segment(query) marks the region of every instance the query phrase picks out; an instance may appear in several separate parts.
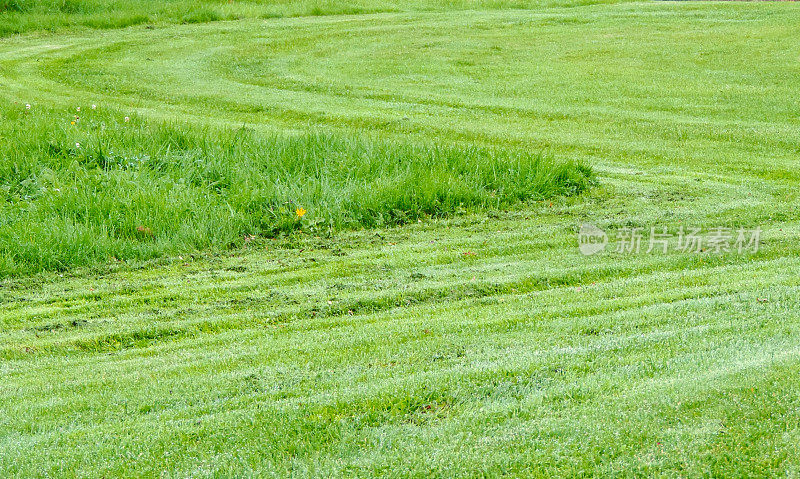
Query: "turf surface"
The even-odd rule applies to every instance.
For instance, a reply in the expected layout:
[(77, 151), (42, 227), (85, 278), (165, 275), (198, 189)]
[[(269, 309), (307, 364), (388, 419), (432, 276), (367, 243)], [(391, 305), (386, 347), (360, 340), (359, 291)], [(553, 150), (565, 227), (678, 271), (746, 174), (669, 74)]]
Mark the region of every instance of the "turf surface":
[[(257, 132), (304, 132), (311, 128), (342, 134), (367, 130), (382, 139), (517, 148), (589, 163), (601, 183), (580, 196), (554, 198), (390, 228), (252, 239), (228, 253), (188, 251), (148, 262), (131, 262), (3, 280), (0, 296), (2, 374), (0, 466), (6, 475), (144, 476), (313, 475), (590, 475), (747, 476), (800, 474), (799, 318), (798, 117), (797, 7), (790, 4), (729, 4), (680, 2), (448, 12), (404, 12), (134, 27), (116, 31), (37, 33), (5, 40), (0, 50), (2, 97), (20, 107), (70, 109), (95, 103), (112, 115), (134, 117), (134, 123), (172, 121), (199, 129), (247, 126)], [(575, 234), (585, 221), (614, 233), (626, 227), (762, 227), (759, 252), (638, 254), (607, 252), (587, 257), (579, 253)]]

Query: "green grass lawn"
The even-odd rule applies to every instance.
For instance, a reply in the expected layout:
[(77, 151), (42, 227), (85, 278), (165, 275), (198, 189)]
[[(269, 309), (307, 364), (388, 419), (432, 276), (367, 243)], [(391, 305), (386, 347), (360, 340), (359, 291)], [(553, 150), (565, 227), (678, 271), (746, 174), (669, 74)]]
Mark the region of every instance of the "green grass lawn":
[[(788, 3), (695, 3), (547, 4), (492, 2), (433, 4), (410, 2), (373, 9), (332, 2), (329, 12), (295, 11), (264, 20), (254, 13), (239, 20), (182, 24), (177, 12), (126, 28), (93, 30), (48, 20), (56, 33), (32, 27), (0, 41), (0, 258), (0, 469), (2, 476), (470, 476), (637, 475), (739, 477), (800, 475), (800, 202), (799, 7)], [(690, 227), (762, 228), (760, 250), (742, 252), (615, 252), (618, 231)], [(577, 231), (584, 222), (605, 229), (612, 241), (605, 252), (586, 257), (578, 250)]]
[(0, 0), (0, 37), (34, 31), (58, 31), (74, 28), (113, 29), (142, 24), (190, 24), (224, 20), (237, 20), (249, 18), (269, 18), (419, 11), (456, 11), (482, 9), (507, 9), (536, 8), (544, 6), (571, 6), (604, 3), (615, 0), (382, 0), (166, 0), (156, 2), (149, 0), (17, 0)]

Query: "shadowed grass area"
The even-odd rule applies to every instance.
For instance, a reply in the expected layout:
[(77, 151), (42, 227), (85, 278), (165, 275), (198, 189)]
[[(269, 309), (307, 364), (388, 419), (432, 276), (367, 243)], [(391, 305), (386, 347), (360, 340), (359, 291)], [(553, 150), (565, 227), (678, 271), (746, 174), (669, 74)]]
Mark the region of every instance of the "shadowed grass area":
[(151, 124), (113, 112), (98, 113), (86, 107), (79, 113), (12, 109), (3, 123), (0, 148), (7, 153), (0, 162), (0, 193), (3, 199), (0, 226), (0, 274), (9, 275), (65, 268), (116, 259), (145, 259), (167, 252), (240, 245), (250, 235), (273, 235), (302, 228), (318, 232), (335, 229), (396, 225), (426, 217), (441, 217), (476, 208), (498, 208), (518, 202), (580, 193), (594, 181), (590, 167), (571, 162), (558, 162), (526, 151), (379, 140), (362, 135), (340, 135), (315, 132), (300, 135), (260, 134), (250, 130), (210, 130), (173, 123)]

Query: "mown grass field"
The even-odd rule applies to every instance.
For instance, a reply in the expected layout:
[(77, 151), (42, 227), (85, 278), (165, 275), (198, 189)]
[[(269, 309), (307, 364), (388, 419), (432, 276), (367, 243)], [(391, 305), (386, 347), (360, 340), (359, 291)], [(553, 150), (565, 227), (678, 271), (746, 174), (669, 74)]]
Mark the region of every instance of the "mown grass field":
[[(0, 191), (4, 198), (0, 228), (0, 470), (3, 476), (496, 476), (635, 475), (740, 477), (800, 475), (800, 300), (798, 181), (800, 131), (798, 7), (788, 3), (645, 2), (612, 4), (402, 3), (387, 7), (330, 3), (329, 11), (293, 10), (262, 18), (273, 3), (209, 5), (257, 12), (226, 21), (185, 23), (178, 7), (165, 16), (145, 1), (142, 23), (124, 28), (86, 23), (86, 11), (56, 21), (45, 4), (37, 6), (52, 32), (34, 24), (0, 41)], [(614, 252), (615, 232), (628, 228), (693, 226), (763, 229), (759, 251), (638, 253)], [(577, 229), (586, 222), (607, 230), (613, 242), (604, 253), (584, 257), (578, 250)], [(26, 18), (23, 10), (2, 14), (4, 23)]]

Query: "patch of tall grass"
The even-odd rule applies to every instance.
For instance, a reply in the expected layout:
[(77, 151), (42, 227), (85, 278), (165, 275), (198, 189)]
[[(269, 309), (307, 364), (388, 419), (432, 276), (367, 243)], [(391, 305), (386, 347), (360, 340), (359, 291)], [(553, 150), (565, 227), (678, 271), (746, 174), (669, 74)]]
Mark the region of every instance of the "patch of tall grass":
[(498, 208), (520, 201), (580, 193), (594, 181), (590, 168), (571, 162), (559, 162), (525, 151), (385, 141), (365, 136), (311, 132), (302, 135), (264, 134), (249, 130), (204, 130), (184, 124), (152, 124), (134, 118), (127, 122), (119, 112), (85, 110), (76, 121), (73, 112), (29, 110), (16, 106), (5, 110), (0, 133), (0, 275), (16, 275), (120, 259), (142, 259), (189, 250), (237, 246), (249, 235), (277, 235), (301, 228), (312, 231), (399, 224), (425, 217), (440, 217), (475, 208)]
[(431, 11), (488, 9), (529, 8), (545, 5), (571, 5), (612, 1), (618, 0), (450, 0), (446, 2), (435, 0), (268, 0), (251, 1), (207, 0), (132, 0), (120, 1), (98, 0), (0, 0), (0, 37), (14, 34), (40, 30), (52, 31), (72, 27), (88, 27), (102, 29), (120, 28), (143, 23), (200, 23), (221, 20), (351, 14), (408, 11)]

